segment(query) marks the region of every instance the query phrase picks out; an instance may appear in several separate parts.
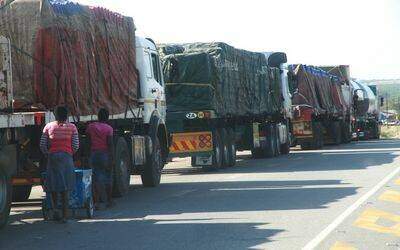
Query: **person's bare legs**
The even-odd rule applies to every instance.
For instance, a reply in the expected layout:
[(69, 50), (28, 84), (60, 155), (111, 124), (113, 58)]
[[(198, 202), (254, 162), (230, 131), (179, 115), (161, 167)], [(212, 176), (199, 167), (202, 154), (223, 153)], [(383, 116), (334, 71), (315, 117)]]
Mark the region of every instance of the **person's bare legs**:
[(60, 214), (58, 212), (58, 193), (56, 192), (51, 192), (51, 204), (53, 212), (53, 220), (59, 220), (60, 218)]

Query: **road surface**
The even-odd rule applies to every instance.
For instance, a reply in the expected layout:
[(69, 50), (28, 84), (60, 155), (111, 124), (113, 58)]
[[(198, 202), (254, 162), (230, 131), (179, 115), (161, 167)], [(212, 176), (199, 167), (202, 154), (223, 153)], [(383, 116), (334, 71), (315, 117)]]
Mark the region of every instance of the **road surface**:
[(360, 142), (336, 147), (328, 147), (319, 151), (301, 151), (296, 149), (289, 155), (273, 159), (253, 160), (247, 152), (241, 153), (236, 167), (216, 172), (207, 172), (189, 167), (189, 159), (176, 159), (165, 168), (161, 186), (154, 188), (142, 188), (139, 178), (133, 176), (131, 189), (128, 195), (117, 200), (117, 206), (109, 210), (99, 211), (93, 220), (74, 220), (65, 225), (41, 220), (40, 199), (43, 195), (40, 188), (35, 189), (28, 203), (14, 204), (10, 225), (0, 233), (0, 249), (208, 249), (396, 249), (400, 247), (400, 141), (394, 140)]

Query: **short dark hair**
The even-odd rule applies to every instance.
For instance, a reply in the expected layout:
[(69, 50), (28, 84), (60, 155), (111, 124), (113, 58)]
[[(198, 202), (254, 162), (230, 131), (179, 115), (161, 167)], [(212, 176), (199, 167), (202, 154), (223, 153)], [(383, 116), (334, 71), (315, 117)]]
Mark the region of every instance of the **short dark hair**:
[(57, 107), (56, 108), (54, 114), (57, 121), (62, 122), (63, 122), (67, 121), (68, 117), (68, 111), (67, 107), (63, 106), (59, 106)]
[(101, 108), (98, 113), (98, 120), (101, 122), (105, 122), (109, 120), (109, 113), (107, 109), (103, 108)]

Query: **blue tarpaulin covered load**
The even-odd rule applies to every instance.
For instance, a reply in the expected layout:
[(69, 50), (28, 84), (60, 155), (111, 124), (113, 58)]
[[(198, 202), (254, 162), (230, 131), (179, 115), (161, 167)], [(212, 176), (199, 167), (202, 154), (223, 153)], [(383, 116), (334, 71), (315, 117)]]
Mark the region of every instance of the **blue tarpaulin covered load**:
[(282, 113), (282, 94), (280, 84), (280, 74), (279, 69), (268, 67), (264, 54), (237, 49), (224, 43), (193, 43), (180, 45), (161, 45), (161, 54), (164, 54), (164, 74), (166, 82), (166, 87), (168, 111), (205, 110), (213, 110), (221, 117), (254, 116), (272, 115)]

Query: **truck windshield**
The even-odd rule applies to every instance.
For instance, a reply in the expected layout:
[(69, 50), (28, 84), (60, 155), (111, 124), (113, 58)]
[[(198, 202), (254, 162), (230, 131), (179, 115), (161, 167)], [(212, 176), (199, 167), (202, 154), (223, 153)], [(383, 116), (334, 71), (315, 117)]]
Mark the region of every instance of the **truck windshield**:
[(153, 54), (152, 52), (151, 57), (152, 63), (152, 67), (154, 78), (160, 85), (162, 85), (161, 80), (161, 73), (159, 65), (159, 62), (157, 54)]
[(144, 52), (144, 65), (146, 69), (146, 75), (148, 78), (152, 78), (153, 77), (152, 72), (152, 70), (150, 62), (150, 54), (148, 52)]

